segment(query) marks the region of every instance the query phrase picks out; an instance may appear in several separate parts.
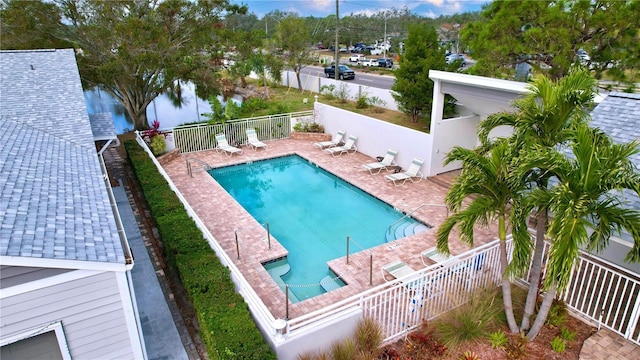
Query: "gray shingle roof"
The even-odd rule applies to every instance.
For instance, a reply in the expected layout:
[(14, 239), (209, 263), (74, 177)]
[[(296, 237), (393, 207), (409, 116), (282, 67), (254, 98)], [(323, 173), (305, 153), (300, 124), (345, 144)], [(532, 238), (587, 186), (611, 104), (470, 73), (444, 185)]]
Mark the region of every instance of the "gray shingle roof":
[(100, 112), (102, 113), (89, 114), (89, 117), (91, 128), (95, 141), (102, 140), (117, 139), (116, 129), (114, 124), (112, 114), (109, 112)]
[(82, 88), (73, 49), (41, 51), (0, 51), (0, 196), (0, 255), (26, 257), (123, 263), (125, 259), (96, 150), (84, 100)]
[[(640, 94), (622, 93), (615, 92), (609, 94), (591, 113), (592, 118), (590, 126), (599, 128), (610, 136), (616, 143), (628, 143), (635, 140), (640, 140)], [(624, 194), (624, 202), (637, 209), (640, 209), (640, 198), (634, 193), (628, 190)], [(631, 158), (640, 169), (640, 154), (636, 154)]]

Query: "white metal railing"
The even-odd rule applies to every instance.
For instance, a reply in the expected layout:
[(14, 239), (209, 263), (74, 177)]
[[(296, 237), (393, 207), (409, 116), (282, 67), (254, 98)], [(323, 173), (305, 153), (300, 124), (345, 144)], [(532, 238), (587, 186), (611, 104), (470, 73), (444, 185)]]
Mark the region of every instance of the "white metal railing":
[(447, 261), (424, 268), (406, 278), (401, 278), (392, 283), (384, 284), (316, 311), (288, 320), (287, 333), (293, 338), (298, 332), (308, 331), (307, 327), (328, 317), (357, 308), (362, 309), (365, 315), (373, 318), (382, 325), (385, 341), (390, 341), (418, 327), (422, 319), (431, 319), (466, 302), (474, 289), (500, 283), (501, 273), (499, 267), (499, 241), (495, 241), (451, 258)]
[(581, 251), (580, 256), (575, 266), (566, 291), (562, 295), (562, 300), (573, 310), (633, 342), (640, 345), (640, 327), (639, 323), (640, 311), (640, 279), (622, 268), (604, 260), (593, 258), (586, 253)]
[(228, 121), (223, 124), (199, 124), (180, 126), (172, 130), (176, 148), (179, 148), (181, 153), (188, 153), (213, 149), (216, 147), (215, 138), (216, 134), (224, 133), (230, 145), (239, 145), (247, 143), (246, 129), (251, 128), (255, 129), (259, 139), (263, 141), (287, 138), (290, 136), (292, 119), (313, 116), (313, 110), (301, 112), (273, 115)]
[[(640, 279), (619, 266), (603, 259), (595, 258), (584, 251), (580, 251), (578, 259), (574, 267), (566, 290), (558, 295), (571, 310), (592, 321), (611, 330), (636, 344), (640, 345)], [(546, 259), (549, 251), (550, 242), (545, 242), (543, 253)], [(524, 282), (528, 284), (531, 268), (530, 267)], [(543, 267), (542, 280), (547, 272)], [(536, 234), (531, 229), (532, 237)]]

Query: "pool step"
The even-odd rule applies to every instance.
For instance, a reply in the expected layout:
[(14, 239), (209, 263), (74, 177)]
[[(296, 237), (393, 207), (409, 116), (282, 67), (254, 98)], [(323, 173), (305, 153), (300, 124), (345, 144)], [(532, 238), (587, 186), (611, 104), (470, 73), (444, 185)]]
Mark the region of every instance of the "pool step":
[(327, 292), (340, 288), (342, 285), (340, 282), (339, 278), (336, 278), (329, 275), (326, 275), (320, 282), (321, 287)]
[[(289, 264), (286, 260), (284, 260), (279, 262), (277, 265), (269, 265), (269, 269), (265, 267), (270, 275), (281, 289), (284, 292), (286, 288), (284, 280), (281, 278), (289, 272), (291, 268)], [(290, 289), (288, 294), (290, 302), (296, 303), (300, 301), (294, 294)]]
[(387, 243), (394, 240), (413, 235), (430, 229), (429, 227), (421, 223), (410, 220), (405, 220), (396, 226), (391, 232), (387, 231), (385, 235)]

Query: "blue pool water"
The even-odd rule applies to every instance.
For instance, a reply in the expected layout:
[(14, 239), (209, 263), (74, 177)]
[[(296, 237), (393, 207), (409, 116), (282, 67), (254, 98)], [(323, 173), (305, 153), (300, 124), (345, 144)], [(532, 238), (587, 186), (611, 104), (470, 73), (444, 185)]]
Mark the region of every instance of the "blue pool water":
[[(336, 278), (328, 268), (327, 261), (346, 255), (346, 237), (351, 237), (350, 254), (385, 243), (389, 226), (404, 216), (387, 204), (296, 155), (209, 170), (215, 180), (261, 224), (269, 223), (271, 233), (289, 252), (286, 260), (264, 265), (272, 275), (281, 276), (282, 283), (289, 284), (293, 302), (304, 300), (326, 292), (325, 287), (319, 285), (323, 277)], [(408, 217), (407, 219), (426, 229), (424, 225)]]

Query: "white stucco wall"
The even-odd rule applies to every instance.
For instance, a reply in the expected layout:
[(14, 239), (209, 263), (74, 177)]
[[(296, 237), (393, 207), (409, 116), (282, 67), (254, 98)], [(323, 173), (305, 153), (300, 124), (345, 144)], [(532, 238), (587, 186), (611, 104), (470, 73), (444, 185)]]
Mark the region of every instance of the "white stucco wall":
[(390, 147), (398, 150), (395, 161), (405, 169), (409, 166), (412, 160), (417, 157), (426, 161), (421, 170), (424, 174), (428, 174), (430, 170), (426, 160), (431, 157), (432, 136), (429, 134), (375, 119), (367, 116), (354, 113), (328, 105), (316, 102), (314, 108), (317, 114), (316, 121), (325, 127), (325, 132), (333, 134), (340, 130), (346, 130), (345, 140), (349, 135), (358, 135), (356, 143), (358, 151), (372, 157), (383, 156)]

